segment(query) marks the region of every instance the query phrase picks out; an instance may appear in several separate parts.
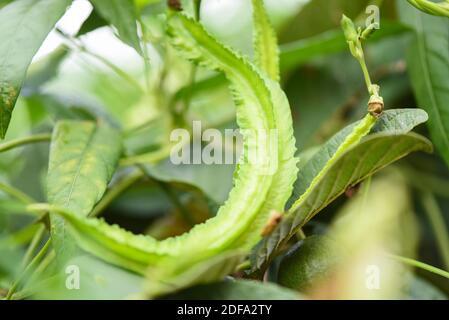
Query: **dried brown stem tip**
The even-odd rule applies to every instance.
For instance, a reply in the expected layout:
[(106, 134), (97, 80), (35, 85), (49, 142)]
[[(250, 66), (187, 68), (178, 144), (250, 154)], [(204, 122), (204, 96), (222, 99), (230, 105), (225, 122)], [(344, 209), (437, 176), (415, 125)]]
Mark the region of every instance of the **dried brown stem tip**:
[(265, 237), (266, 236), (272, 233), (273, 231), (276, 227), (281, 221), (283, 217), (282, 213), (272, 210), (270, 214), (269, 218), (264, 228), (261, 233), (261, 235)]
[(384, 109), (384, 103), (382, 97), (378, 96), (371, 96), (371, 97), (368, 104), (368, 111), (372, 116), (379, 117), (382, 113)]
[(182, 5), (180, 0), (168, 0), (167, 3), (169, 8), (171, 8), (173, 10), (177, 11), (181, 11), (182, 9)]

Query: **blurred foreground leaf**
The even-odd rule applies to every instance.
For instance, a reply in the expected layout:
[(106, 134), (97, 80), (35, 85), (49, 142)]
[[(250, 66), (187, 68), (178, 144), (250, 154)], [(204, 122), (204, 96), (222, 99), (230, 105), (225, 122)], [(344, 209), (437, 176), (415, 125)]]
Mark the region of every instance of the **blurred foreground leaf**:
[(31, 62), (33, 57), (47, 36), (64, 13), (66, 9), (70, 4), (71, 0), (23, 0), (14, 2), (0, 9), (0, 67), (1, 71), (0, 76), (0, 137), (4, 138), (10, 121), (12, 112), (23, 83), (27, 70)]

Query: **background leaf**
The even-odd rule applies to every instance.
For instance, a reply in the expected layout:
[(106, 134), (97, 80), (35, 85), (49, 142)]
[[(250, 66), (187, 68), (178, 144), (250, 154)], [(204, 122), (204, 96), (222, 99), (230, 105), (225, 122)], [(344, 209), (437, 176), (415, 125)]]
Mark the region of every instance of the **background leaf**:
[(408, 51), (407, 60), (408, 69), (416, 98), (420, 106), (426, 110), (429, 114), (429, 126), (433, 142), (449, 166), (449, 82), (447, 78), (449, 73), (449, 19), (442, 17), (434, 17), (420, 11), (404, 1), (398, 1), (399, 10), (402, 22), (412, 27), (415, 33)]
[[(281, 52), (281, 70), (286, 71), (290, 70), (314, 58), (328, 54), (340, 52), (347, 49), (347, 45), (343, 33), (340, 28), (326, 31), (317, 35), (295, 41), (284, 43), (280, 46)], [(409, 29), (398, 23), (387, 21), (381, 21), (382, 28), (375, 32), (369, 40), (368, 43), (374, 43), (389, 37), (396, 36), (407, 31)]]
[(80, 255), (68, 261), (68, 264), (79, 269), (80, 281), (80, 290), (68, 290), (65, 284), (67, 275), (64, 273), (60, 276), (49, 278), (41, 283), (36, 283), (32, 284), (32, 289), (30, 293), (34, 299), (66, 300), (81, 299), (97, 300), (112, 299), (110, 300), (137, 298), (143, 289), (144, 278), (138, 275), (106, 263), (90, 255)]
[(43, 0), (39, 1), (31, 0), (23, 0), (13, 2), (0, 10), (0, 94), (0, 137), (4, 138), (10, 121), (12, 112), (18, 96), (27, 71), (28, 67), (37, 51), (56, 23), (64, 13), (71, 0)]
[(136, 9), (132, 0), (91, 0), (92, 4), (102, 17), (116, 27), (120, 38), (126, 43), (133, 47), (137, 52), (141, 53), (141, 49), (140, 42), (137, 31), (137, 16)]

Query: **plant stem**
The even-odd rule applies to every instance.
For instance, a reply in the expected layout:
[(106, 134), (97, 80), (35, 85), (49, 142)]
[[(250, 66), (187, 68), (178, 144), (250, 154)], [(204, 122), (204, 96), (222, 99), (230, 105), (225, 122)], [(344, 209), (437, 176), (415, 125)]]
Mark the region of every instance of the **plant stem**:
[(146, 45), (147, 29), (142, 20), (142, 18), (140, 14), (139, 13), (138, 21), (141, 28), (142, 37), (141, 38), (140, 44), (142, 51), (144, 63), (145, 73), (145, 80), (148, 93), (151, 89), (151, 84), (149, 76), (150, 70), (150, 62), (147, 44)]
[(302, 240), (306, 239), (306, 235), (303, 230), (304, 229), (300, 228), (299, 229), (297, 233), (298, 240)]
[(416, 260), (404, 257), (390, 254), (388, 254), (389, 257), (393, 259), (408, 265), (422, 269), (435, 274), (439, 275), (448, 279), (449, 279), (449, 272), (430, 265)]
[(46, 142), (51, 140), (51, 134), (37, 134), (28, 137), (20, 138), (16, 139), (0, 144), (0, 152), (4, 152), (24, 145), (39, 142)]
[(105, 195), (97, 204), (88, 216), (92, 217), (96, 217), (106, 209), (119, 195), (127, 189), (133, 184), (144, 176), (144, 173), (140, 171), (135, 171), (133, 172), (117, 182)]
[(195, 0), (193, 1), (194, 9), (194, 16), (195, 20), (199, 21), (200, 19), (201, 0)]
[(427, 215), (434, 231), (437, 242), (446, 270), (449, 270), (449, 237), (443, 215), (434, 196), (429, 192), (421, 192), (421, 200), (424, 207)]
[(358, 60), (362, 70), (364, 77), (365, 82), (368, 92), (372, 95), (374, 94), (372, 90), (372, 86), (373, 87), (371, 79), (369, 73), (364, 57), (362, 58), (356, 60)]
[(8, 185), (1, 183), (0, 184), (0, 190), (21, 202), (24, 204), (31, 204), (31, 203), (35, 202), (33, 199), (18, 189)]
[(120, 160), (119, 164), (121, 165), (119, 166), (131, 166), (144, 163), (150, 164), (154, 164), (159, 162), (168, 157), (169, 156), (171, 151), (172, 145), (170, 144), (152, 152), (147, 153), (139, 155), (125, 157), (121, 159)]
[(45, 232), (45, 225), (41, 224), (33, 237), (33, 238), (28, 248), (22, 261), (22, 268), (29, 264), (29, 263), (32, 259), (33, 255), (40, 243)]
[(369, 191), (371, 186), (371, 184), (372, 176), (369, 176), (365, 181), (363, 184), (362, 189), (362, 196), (361, 203), (360, 212), (363, 212), (365, 209), (367, 204)]
[(239, 271), (241, 271), (249, 269), (251, 266), (251, 262), (248, 260), (245, 261), (241, 263), (241, 264), (237, 266), (236, 270)]
[(4, 298), (7, 300), (11, 300), (13, 295), (17, 289), (20, 284), (24, 279), (37, 265), (42, 259), (45, 255), (51, 243), (51, 239), (49, 239), (42, 248), (39, 252), (32, 260), (18, 278), (13, 284), (9, 290), (7, 296)]

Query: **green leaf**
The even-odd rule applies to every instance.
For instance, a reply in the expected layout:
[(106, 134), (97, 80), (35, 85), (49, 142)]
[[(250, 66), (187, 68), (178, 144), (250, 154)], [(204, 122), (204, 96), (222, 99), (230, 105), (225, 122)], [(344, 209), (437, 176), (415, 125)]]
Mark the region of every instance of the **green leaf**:
[[(52, 138), (47, 181), (47, 196), (50, 203), (75, 212), (79, 215), (87, 216), (94, 206), (102, 197), (113, 174), (121, 152), (121, 138), (118, 132), (106, 125), (80, 121), (59, 121), (55, 127)], [(52, 235), (56, 247), (62, 246), (66, 236), (64, 222), (61, 218), (53, 217), (52, 222)]]
[[(185, 288), (193, 284), (205, 284), (221, 280), (227, 275), (235, 271), (236, 266), (242, 262), (247, 252), (235, 250), (220, 252), (214, 256), (207, 259), (200, 259), (192, 264), (192, 260), (187, 256), (178, 257), (174, 258), (170, 258), (164, 261), (164, 268), (159, 268), (155, 269), (149, 268), (147, 275), (148, 280), (145, 290), (148, 297), (151, 298), (162, 295)], [(162, 281), (154, 281), (154, 279), (162, 279)]]
[(120, 38), (126, 43), (134, 48), (138, 53), (142, 52), (137, 30), (137, 15), (136, 8), (132, 0), (90, 0), (100, 15), (117, 29)]
[(106, 263), (90, 255), (83, 254), (70, 259), (67, 264), (73, 268), (68, 270), (75, 272), (79, 272), (80, 285), (78, 290), (67, 290), (66, 284), (67, 274), (63, 273), (48, 278), (41, 282), (42, 276), (29, 284), (27, 290), (33, 299), (56, 300), (71, 300), (75, 299), (96, 300), (102, 300), (106, 299), (119, 300), (139, 298), (143, 292), (144, 278), (138, 275)]
[(55, 77), (58, 73), (59, 67), (68, 54), (68, 49), (63, 46), (60, 46), (51, 53), (43, 58), (30, 65), (27, 76), (23, 85), (22, 92), (23, 95), (28, 96), (32, 94), (38, 93), (42, 86), (48, 81)]
[(424, 108), (429, 114), (429, 127), (432, 139), (440, 153), (449, 166), (449, 84), (447, 77), (449, 73), (449, 20), (445, 18), (430, 16), (417, 10), (404, 2), (398, 2), (402, 21), (412, 27), (415, 31), (415, 35), (412, 41), (407, 57), (407, 65), (415, 95), (420, 107)]
[[(307, 163), (305, 167), (300, 170), (299, 175), (305, 174), (309, 177), (304, 178), (300, 176), (296, 180), (301, 184), (305, 182), (309, 183), (306, 188), (302, 189), (296, 184), (294, 187), (295, 191), (292, 197), (295, 199), (293, 203), (288, 203), (289, 211), (293, 211), (308, 197), (314, 186), (325, 174), (327, 169), (335, 163), (340, 155), (345, 152), (350, 148), (358, 144), (363, 137), (369, 133), (375, 124), (377, 119), (369, 114), (363, 119), (351, 126), (349, 126), (336, 135)], [(298, 188), (302, 192), (298, 194)]]
[(277, 43), (277, 39), (275, 31), (270, 23), (269, 18), (265, 9), (263, 0), (252, 0), (253, 11), (254, 39), (255, 64), (262, 70), (272, 79), (278, 82), (280, 78), (279, 71), (279, 49)]
[[(406, 124), (400, 121), (394, 121), (391, 127), (386, 125), (386, 118), (373, 131), (380, 130), (383, 126), (386, 131), (375, 133), (337, 155), (339, 149), (351, 134), (353, 125), (343, 130), (331, 139), (301, 170), (295, 188), (296, 195), (291, 200), (292, 206), (282, 222), (278, 226), (273, 233), (259, 243), (252, 255), (253, 271), (263, 270), (281, 248), (296, 232), (316, 214), (343, 193), (347, 188), (356, 184), (384, 167), (414, 151), (421, 151), (432, 152), (431, 143), (424, 138), (415, 134), (405, 134), (408, 128), (413, 127), (412, 123)], [(415, 123), (421, 123), (425, 118), (423, 117)], [(311, 170), (310, 175), (307, 170)]]
[(22, 0), (13, 2), (0, 10), (0, 83), (0, 137), (4, 138), (10, 121), (12, 112), (23, 83), (27, 70), (31, 62), (33, 57), (47, 36), (64, 13), (71, 0)]
[[(287, 205), (290, 209), (298, 199), (303, 195), (313, 182), (329, 163), (329, 162), (335, 155), (338, 149), (342, 144), (344, 140), (348, 137), (359, 122), (357, 122), (344, 128), (325, 143), (321, 148), (304, 166), (300, 171), (296, 180), (293, 193)], [(386, 134), (395, 135), (404, 134), (410, 131), (418, 125), (427, 121), (428, 117), (425, 111), (418, 109), (392, 109), (384, 112), (371, 130), (371, 133), (381, 132)], [(296, 209), (293, 206), (292, 210)]]
[(201, 285), (190, 288), (164, 298), (170, 299), (189, 300), (296, 300), (302, 298), (299, 294), (289, 289), (284, 288), (273, 283), (252, 281), (248, 280), (228, 280), (220, 282), (205, 285)]
[(84, 21), (77, 34), (78, 37), (86, 34), (97, 29), (105, 26), (108, 25), (108, 22), (94, 10), (93, 10), (87, 19)]
[[(168, 160), (153, 166), (149, 165), (145, 165), (147, 172), (160, 181), (182, 183), (188, 184), (198, 188), (206, 195), (216, 203), (221, 204), (225, 201), (232, 187), (232, 174), (235, 168), (235, 165), (217, 164), (208, 165), (204, 164), (189, 164), (174, 165)], [(213, 175), (214, 179), (210, 179)]]

